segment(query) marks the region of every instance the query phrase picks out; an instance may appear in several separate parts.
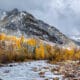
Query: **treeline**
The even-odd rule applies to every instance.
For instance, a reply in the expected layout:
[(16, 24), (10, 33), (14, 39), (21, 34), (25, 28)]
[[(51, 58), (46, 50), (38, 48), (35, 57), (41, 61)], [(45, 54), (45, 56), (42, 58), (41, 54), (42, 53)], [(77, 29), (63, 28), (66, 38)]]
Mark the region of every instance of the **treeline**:
[(14, 36), (8, 36), (3, 33), (1, 34), (0, 35), (0, 62), (3, 63), (11, 62), (20, 61), (25, 61), (29, 59), (39, 60), (46, 59), (52, 61), (56, 61), (71, 60), (80, 60), (80, 50), (75, 48), (76, 49), (72, 48), (68, 48), (70, 49), (66, 48), (59, 47), (56, 45), (52, 46), (49, 44), (42, 41), (38, 39), (33, 38), (27, 39), (23, 37), (25, 36), (20, 36), (22, 37), (18, 38)]

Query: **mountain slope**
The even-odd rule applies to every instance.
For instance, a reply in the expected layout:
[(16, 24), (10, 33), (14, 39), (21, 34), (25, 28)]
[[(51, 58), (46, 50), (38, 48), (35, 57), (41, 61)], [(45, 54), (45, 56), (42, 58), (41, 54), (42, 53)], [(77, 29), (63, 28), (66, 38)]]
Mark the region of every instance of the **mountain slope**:
[(70, 38), (71, 39), (79, 46), (80, 46), (80, 35), (71, 35)]
[(0, 33), (5, 33), (9, 35), (14, 35), (20, 37), (18, 36), (24, 35), (26, 37), (33, 37), (38, 38), (43, 40), (48, 41), (55, 43), (62, 44), (66, 44), (72, 42), (72, 41), (63, 34), (53, 26), (51, 26), (48, 24), (42, 21), (37, 19), (32, 15), (30, 13), (23, 11), (19, 11), (18, 9), (14, 9), (11, 11), (0, 11), (1, 15), (0, 16)]

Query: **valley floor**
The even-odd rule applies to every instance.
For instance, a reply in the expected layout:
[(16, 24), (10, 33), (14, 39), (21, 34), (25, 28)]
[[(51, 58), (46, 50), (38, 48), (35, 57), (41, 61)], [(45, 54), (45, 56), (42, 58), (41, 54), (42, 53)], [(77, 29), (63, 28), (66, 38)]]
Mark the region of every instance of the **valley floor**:
[[(48, 61), (41, 60), (39, 61), (33, 61), (21, 63), (15, 63), (7, 64), (6, 66), (2, 67), (0, 67), (0, 80), (76, 80), (80, 80), (79, 75), (80, 77), (80, 67), (77, 63), (78, 66), (77, 67), (75, 63), (69, 63), (69, 62), (65, 64), (66, 63), (58, 63), (55, 65), (53, 65), (46, 62)], [(65, 78), (66, 76), (66, 79)]]

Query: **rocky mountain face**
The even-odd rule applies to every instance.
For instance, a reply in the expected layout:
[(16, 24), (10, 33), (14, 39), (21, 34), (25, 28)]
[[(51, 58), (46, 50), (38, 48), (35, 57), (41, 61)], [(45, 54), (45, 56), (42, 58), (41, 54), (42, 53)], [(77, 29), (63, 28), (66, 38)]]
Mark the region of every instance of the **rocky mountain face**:
[(28, 37), (33, 37), (41, 39), (47, 41), (59, 44), (69, 44), (67, 43), (72, 42), (70, 39), (63, 34), (57, 29), (53, 26), (51, 26), (48, 24), (42, 21), (37, 19), (31, 14), (25, 11), (19, 11), (18, 9), (14, 9), (11, 11), (4, 11), (0, 10), (0, 33), (5, 33), (9, 35), (14, 35), (19, 37), (19, 36), (23, 35), (27, 38)]

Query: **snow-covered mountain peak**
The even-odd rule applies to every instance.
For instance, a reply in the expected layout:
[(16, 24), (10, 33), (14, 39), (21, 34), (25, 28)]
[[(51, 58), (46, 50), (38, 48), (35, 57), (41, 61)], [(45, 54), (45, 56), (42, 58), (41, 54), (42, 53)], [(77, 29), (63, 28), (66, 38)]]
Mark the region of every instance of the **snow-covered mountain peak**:
[(14, 9), (10, 11), (2, 11), (0, 12), (4, 14), (1, 15), (0, 26), (0, 33), (3, 33), (1, 32), (11, 35), (20, 36), (22, 34), (26, 37), (38, 37), (40, 39), (52, 42), (54, 43), (63, 44), (70, 42), (71, 40), (63, 34), (57, 29), (55, 27), (48, 24), (42, 21), (37, 19), (31, 14), (25, 11), (19, 11), (19, 10), (15, 8), (16, 9)]

